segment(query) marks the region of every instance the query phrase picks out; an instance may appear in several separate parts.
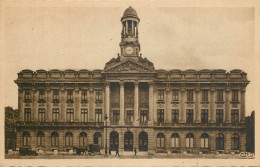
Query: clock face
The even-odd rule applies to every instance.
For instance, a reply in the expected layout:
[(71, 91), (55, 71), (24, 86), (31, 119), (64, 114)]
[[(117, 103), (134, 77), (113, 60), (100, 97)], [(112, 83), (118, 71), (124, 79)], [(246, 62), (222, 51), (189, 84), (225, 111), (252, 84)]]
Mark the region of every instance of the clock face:
[(134, 50), (134, 48), (130, 46), (128, 46), (128, 48), (127, 46), (125, 50), (126, 54), (132, 54)]

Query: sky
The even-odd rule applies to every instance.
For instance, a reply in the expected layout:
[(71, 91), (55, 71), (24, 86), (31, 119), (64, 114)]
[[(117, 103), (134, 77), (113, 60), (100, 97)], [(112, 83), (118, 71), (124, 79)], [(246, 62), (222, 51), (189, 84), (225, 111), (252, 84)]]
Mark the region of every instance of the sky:
[(18, 104), (18, 88), (14, 81), (17, 77), (17, 73), (24, 69), (30, 69), (35, 71), (39, 69), (43, 69), (47, 70), (54, 69), (103, 69), (106, 63), (120, 52), (119, 45), (121, 38), (122, 25), (120, 21), (125, 9), (131, 5), (137, 12), (140, 19), (139, 30), (139, 41), (141, 45), (141, 50), (142, 56), (153, 62), (156, 69), (164, 69), (168, 70), (175, 69), (185, 70), (190, 69), (224, 69), (228, 71), (235, 69), (240, 69), (247, 73), (250, 83), (247, 88), (246, 97), (246, 115), (249, 115), (255, 108), (255, 96), (254, 92), (256, 83), (255, 74), (255, 57), (254, 49), (255, 35), (254, 8), (250, 7), (195, 7), (175, 6), (171, 4), (158, 5), (153, 1), (147, 1), (150, 3), (139, 3), (135, 1), (126, 1), (122, 3), (117, 2), (107, 5), (91, 1), (87, 1), (84, 5), (65, 3), (59, 6), (51, 5), (38, 5), (40, 4), (28, 5), (20, 4), (17, 2), (5, 7), (0, 16), (4, 19), (2, 35), (4, 36), (3, 41), (4, 55), (1, 62), (1, 85), (4, 96), (4, 105), (17, 108)]

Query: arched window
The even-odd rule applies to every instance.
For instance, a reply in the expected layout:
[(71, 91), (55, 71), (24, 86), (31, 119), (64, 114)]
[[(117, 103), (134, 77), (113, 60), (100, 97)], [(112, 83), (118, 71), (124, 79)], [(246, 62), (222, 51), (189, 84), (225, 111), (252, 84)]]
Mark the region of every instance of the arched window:
[(193, 148), (194, 140), (194, 135), (192, 133), (188, 133), (186, 136), (186, 147), (189, 148)]
[(40, 131), (40, 132), (37, 133), (37, 146), (44, 146), (44, 133)]
[(129, 131), (125, 133), (124, 136), (124, 150), (127, 151), (133, 151), (133, 133)]
[(79, 146), (82, 147), (87, 146), (87, 133), (83, 132), (81, 132), (79, 136)]
[(115, 151), (119, 146), (119, 134), (115, 131), (114, 131), (110, 133), (110, 147), (112, 151)]
[(217, 134), (216, 143), (216, 149), (219, 150), (224, 150), (224, 134), (220, 133)]
[(140, 131), (139, 138), (139, 151), (147, 151), (148, 149), (148, 134), (146, 132), (142, 131), (141, 133)]
[(94, 135), (94, 144), (98, 144), (101, 148), (101, 137), (102, 137), (100, 132), (96, 132)]
[(160, 148), (164, 148), (165, 146), (165, 137), (163, 133), (159, 133), (158, 135), (157, 133), (157, 147)]
[(173, 133), (171, 137), (171, 147), (177, 148), (178, 146), (179, 148), (179, 137), (178, 133)]
[(51, 146), (54, 147), (58, 147), (58, 142), (59, 144), (58, 139), (59, 136), (57, 132), (52, 132), (51, 135)]
[(237, 133), (233, 133), (235, 134), (232, 134), (231, 141), (231, 149), (234, 150), (239, 150), (239, 135)]
[(201, 148), (208, 148), (209, 144), (209, 135), (207, 133), (203, 133), (201, 136)]
[(67, 132), (65, 135), (65, 146), (68, 147), (72, 147), (73, 145), (73, 134), (71, 132)]
[(30, 133), (27, 131), (25, 131), (25, 133), (24, 131), (22, 135), (23, 139), (23, 146), (30, 146), (31, 143), (30, 138)]

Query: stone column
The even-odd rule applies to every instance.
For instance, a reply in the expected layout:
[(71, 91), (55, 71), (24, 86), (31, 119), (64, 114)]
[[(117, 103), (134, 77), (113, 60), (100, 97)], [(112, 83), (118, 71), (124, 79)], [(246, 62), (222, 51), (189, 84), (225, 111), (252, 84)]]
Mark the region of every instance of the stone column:
[(24, 102), (24, 96), (23, 92), (24, 92), (22, 88), (19, 86), (18, 91), (18, 107), (19, 117), (19, 121), (24, 121), (24, 110), (23, 106)]
[(185, 108), (185, 88), (181, 88), (181, 92), (180, 107), (180, 123), (185, 123), (186, 119), (185, 117), (186, 113)]
[(123, 125), (124, 123), (124, 82), (121, 81), (120, 84), (120, 125)]
[(110, 84), (111, 83), (107, 82), (105, 84), (105, 113), (106, 113), (108, 118), (107, 121), (108, 122), (110, 122)]
[(33, 97), (32, 100), (32, 120), (30, 121), (37, 122), (38, 122), (38, 117), (37, 102), (37, 91), (35, 87), (33, 87), (32, 90)]
[(149, 125), (153, 125), (153, 121), (154, 111), (155, 113), (154, 108), (154, 87), (153, 83), (154, 84), (153, 82), (149, 82), (149, 110), (148, 117), (149, 115), (148, 123)]
[(95, 89), (91, 88), (89, 90), (89, 118), (90, 122), (96, 121), (95, 120), (93, 117), (95, 111), (94, 110), (94, 90)]
[(166, 89), (166, 123), (171, 123), (171, 90), (168, 86)]
[(81, 113), (79, 106), (80, 101), (79, 96), (79, 90), (78, 86), (75, 90), (75, 103), (74, 101), (75, 106), (74, 104), (75, 110), (75, 122), (79, 122), (80, 120), (80, 111)]
[(209, 118), (209, 123), (215, 123), (216, 121), (216, 114), (215, 99), (215, 90), (216, 92), (215, 88), (211, 88), (210, 93), (210, 103)]
[(47, 96), (47, 98), (46, 102), (47, 106), (47, 121), (50, 122), (52, 121), (52, 107), (51, 109), (52, 103), (51, 94), (51, 90), (48, 86), (46, 90)]
[(200, 88), (196, 88), (195, 93), (195, 123), (200, 123), (201, 118), (200, 105)]
[(61, 105), (61, 109), (60, 114), (61, 112), (60, 116), (61, 115), (60, 121), (63, 122), (67, 121), (66, 120), (66, 113), (65, 115), (66, 111), (66, 101), (65, 97), (66, 99), (65, 95), (65, 91), (63, 87), (60, 92), (60, 96), (61, 102), (60, 101)]
[(137, 125), (138, 125), (139, 119), (139, 82), (134, 82), (135, 87), (134, 90), (134, 124)]
[(230, 111), (230, 107), (231, 103), (230, 105), (231, 96), (230, 98), (231, 94), (231, 90), (229, 86), (227, 89), (226, 87), (225, 96), (225, 123), (231, 123), (231, 118), (230, 120), (231, 115)]
[(240, 102), (241, 104), (240, 117), (240, 121), (241, 123), (245, 123), (245, 88), (242, 88), (241, 93), (241, 98)]

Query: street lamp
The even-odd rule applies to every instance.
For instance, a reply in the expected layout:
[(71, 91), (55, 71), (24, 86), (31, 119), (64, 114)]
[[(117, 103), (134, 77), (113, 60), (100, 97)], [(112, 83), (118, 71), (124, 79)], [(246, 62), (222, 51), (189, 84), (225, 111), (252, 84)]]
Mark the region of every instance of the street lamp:
[(105, 147), (105, 156), (107, 156), (107, 120), (108, 118), (106, 113), (104, 118), (105, 120), (105, 130), (106, 130), (105, 135), (106, 139), (105, 137), (106, 140)]

